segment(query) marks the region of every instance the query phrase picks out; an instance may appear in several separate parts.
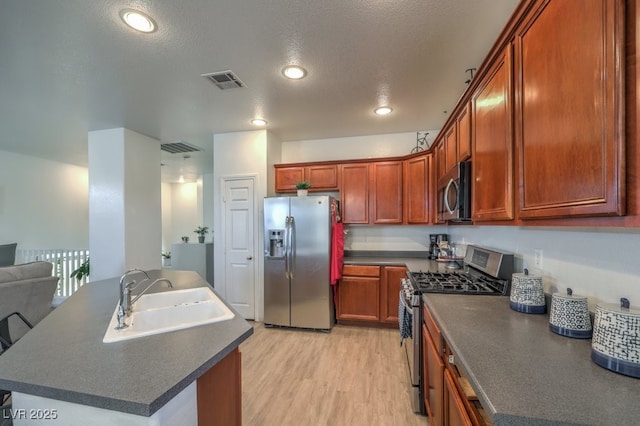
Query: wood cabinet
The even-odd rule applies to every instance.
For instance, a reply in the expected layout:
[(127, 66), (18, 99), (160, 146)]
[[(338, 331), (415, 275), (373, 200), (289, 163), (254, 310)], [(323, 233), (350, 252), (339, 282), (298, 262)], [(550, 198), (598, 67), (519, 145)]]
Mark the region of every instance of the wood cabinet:
[(622, 1), (591, 0), (578, 2), (568, 1), (539, 2), (516, 32), (515, 41), (516, 89), (518, 94), (516, 106), (516, 137), (520, 192), (518, 207), (519, 218), (542, 218), (574, 216), (621, 215), (625, 213), (624, 98), (624, 68), (619, 64), (624, 55), (624, 5)]
[(435, 150), (435, 158), (434, 158), (436, 170), (436, 182), (441, 178), (445, 176), (446, 172), (445, 161), (445, 145), (444, 140), (442, 138), (434, 142)]
[(401, 280), (406, 277), (406, 268), (403, 266), (384, 266), (381, 270), (380, 321), (398, 326), (398, 318), (399, 296), (401, 285)]
[(338, 310), (337, 315), (339, 320), (350, 320), (374, 322), (379, 322), (380, 318), (380, 267), (372, 265), (344, 265), (343, 270), (343, 275), (338, 285)]
[(457, 162), (465, 161), (470, 158), (472, 154), (471, 133), (471, 108), (469, 103), (466, 103), (459, 113), (456, 120), (457, 132)]
[(431, 211), (430, 194), (432, 194), (431, 183), (431, 166), (432, 154), (425, 154), (408, 159), (404, 161), (404, 170), (403, 179), (404, 187), (403, 191), (404, 215), (404, 223), (411, 224), (427, 224), (431, 222)]
[[(444, 426), (444, 363), (442, 359), (440, 341), (440, 334), (427, 309), (423, 306), (422, 343), (423, 352), (422, 354), (424, 394), (424, 401), (428, 416), (430, 426)], [(435, 338), (439, 342), (434, 341)]]
[(450, 370), (445, 369), (444, 376), (444, 392), (445, 414), (445, 424), (448, 426), (473, 426), (470, 416), (467, 413), (465, 406), (461, 397), (457, 390), (455, 380)]
[(342, 221), (347, 224), (369, 224), (369, 165), (366, 163), (354, 163), (340, 165), (341, 190), (340, 188), (341, 205)]
[(347, 224), (401, 224), (403, 220), (403, 165), (402, 161), (386, 161), (382, 162), (342, 164), (340, 168), (341, 172), (341, 199), (342, 221)]
[(458, 154), (457, 131), (457, 127), (455, 122), (452, 122), (448, 129), (445, 130), (444, 141), (444, 172), (445, 174), (451, 170), (456, 166), (457, 162)]
[(311, 182), (312, 186), (311, 191), (333, 191), (339, 189), (338, 174), (338, 166), (335, 164), (319, 164), (304, 166), (300, 165), (294, 166), (275, 166), (275, 192), (292, 192), (296, 191), (295, 183), (304, 180)]
[(512, 81), (511, 46), (509, 45), (496, 60), (472, 96), (472, 176), (472, 218), (476, 221), (514, 219), (514, 181), (513, 158), (512, 117), (511, 105), (512, 91)]
[(214, 426), (218, 425), (225, 426), (242, 426), (242, 401), (241, 378), (241, 352), (236, 348), (197, 380), (197, 393), (198, 425)]
[(400, 279), (406, 276), (406, 268), (402, 266), (353, 265), (343, 265), (343, 276), (338, 285), (338, 305), (337, 318), (342, 323), (391, 326), (398, 328), (398, 311), (400, 284)]
[(370, 175), (371, 189), (369, 201), (370, 201), (370, 213), (371, 223), (376, 224), (401, 224), (403, 221), (403, 161), (386, 161), (384, 162), (375, 162), (370, 164)]

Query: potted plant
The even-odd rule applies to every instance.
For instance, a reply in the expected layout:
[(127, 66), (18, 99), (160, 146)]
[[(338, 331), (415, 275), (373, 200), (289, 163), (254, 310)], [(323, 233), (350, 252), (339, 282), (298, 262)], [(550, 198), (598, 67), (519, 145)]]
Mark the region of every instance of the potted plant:
[(73, 271), (70, 275), (71, 278), (76, 278), (77, 281), (81, 281), (84, 277), (88, 277), (90, 272), (90, 258), (87, 258), (77, 269)]
[(163, 264), (163, 266), (171, 266), (171, 253), (170, 251), (168, 252), (162, 252)]
[(306, 196), (308, 195), (308, 191), (312, 186), (311, 182), (305, 181), (300, 181), (295, 184), (297, 191), (297, 195), (300, 196)]
[(183, 243), (188, 243), (189, 241), (189, 237), (187, 236), (182, 236), (181, 239)]
[(198, 239), (199, 243), (204, 243), (205, 236), (208, 232), (208, 227), (204, 226), (198, 226), (194, 231), (194, 233), (198, 234)]

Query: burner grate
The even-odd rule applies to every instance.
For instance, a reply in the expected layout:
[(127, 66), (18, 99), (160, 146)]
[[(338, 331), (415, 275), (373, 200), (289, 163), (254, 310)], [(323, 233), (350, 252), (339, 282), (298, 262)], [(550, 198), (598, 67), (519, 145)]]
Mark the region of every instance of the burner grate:
[(468, 294), (506, 294), (506, 290), (508, 286), (507, 281), (476, 274), (457, 272), (415, 272), (409, 274), (412, 282), (418, 291), (422, 292), (441, 293)]

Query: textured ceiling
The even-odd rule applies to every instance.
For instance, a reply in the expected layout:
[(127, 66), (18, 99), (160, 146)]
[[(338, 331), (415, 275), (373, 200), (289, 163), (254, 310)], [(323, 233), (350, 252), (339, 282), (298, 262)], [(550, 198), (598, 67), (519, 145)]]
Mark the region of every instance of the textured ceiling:
[[(165, 142), (180, 140), (203, 147), (205, 151), (181, 162), (193, 162), (194, 170), (211, 172), (212, 134), (253, 129), (249, 120), (259, 115), (269, 122), (267, 128), (284, 141), (417, 131), (441, 127), (466, 86), (467, 68), (478, 67), (515, 8), (517, 0), (333, 0), (311, 1), (289, 0), (252, 1), (246, 0), (114, 0), (0, 0), (0, 149), (81, 165), (87, 165), (87, 132), (122, 126)], [(126, 6), (148, 12), (160, 26), (154, 34), (140, 34), (124, 26), (117, 13)], [(248, 87), (223, 92), (200, 75), (232, 69)], [(288, 81), (281, 76), (282, 66), (296, 61), (308, 69), (308, 76), (300, 81)], [(393, 114), (382, 118), (374, 116), (373, 109), (384, 102), (395, 108)]]

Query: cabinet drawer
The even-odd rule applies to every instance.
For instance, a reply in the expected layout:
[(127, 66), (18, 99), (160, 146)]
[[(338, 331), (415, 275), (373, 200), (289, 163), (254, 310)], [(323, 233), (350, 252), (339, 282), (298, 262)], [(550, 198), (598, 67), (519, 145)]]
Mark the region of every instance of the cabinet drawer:
[(359, 276), (380, 277), (380, 266), (368, 265), (343, 265), (343, 276)]
[(439, 329), (426, 306), (423, 304), (423, 320), (435, 345), (437, 349), (439, 354), (442, 354), (442, 340), (441, 333)]

